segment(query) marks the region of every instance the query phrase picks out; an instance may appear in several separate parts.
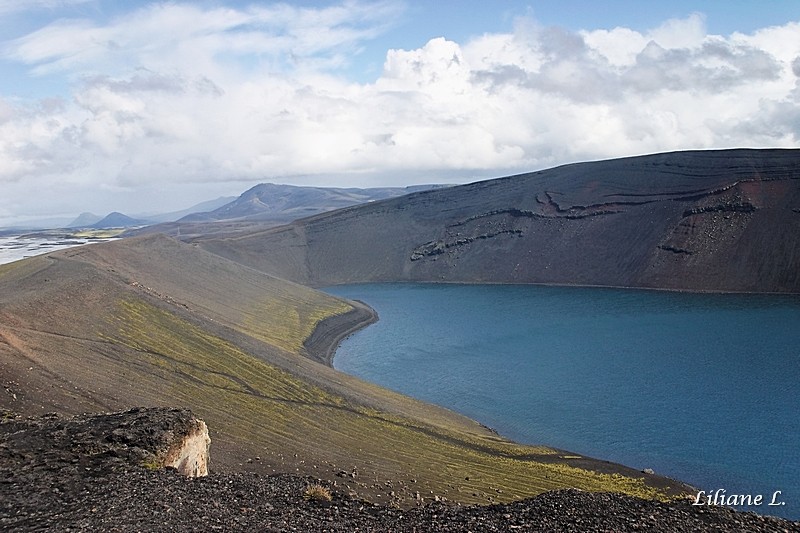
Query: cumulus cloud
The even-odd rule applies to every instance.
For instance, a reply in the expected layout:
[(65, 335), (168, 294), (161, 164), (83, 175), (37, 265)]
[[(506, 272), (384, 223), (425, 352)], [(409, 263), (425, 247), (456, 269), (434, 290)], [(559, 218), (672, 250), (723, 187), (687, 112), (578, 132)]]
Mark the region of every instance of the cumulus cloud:
[(542, 26), (530, 19), (519, 19), (508, 33), (483, 35), (460, 43), (439, 36), (412, 50), (388, 50), (382, 74), (371, 84), (347, 81), (340, 70), (397, 15), (402, 5), (349, 3), (320, 9), (290, 7), (205, 8), (192, 4), (156, 4), (105, 24), (77, 20), (54, 23), (5, 45), (4, 57), (28, 66), (33, 74), (62, 73), (73, 80), (73, 95), (48, 102), (23, 102), (9, 94), (0, 98), (0, 182), (41, 182), (49, 178), (84, 187), (101, 183), (108, 189), (230, 180), (308, 181), (310, 176), (336, 176), (336, 184), (378, 185), (388, 181), (429, 181), (456, 175), (464, 179), (540, 168), (565, 162), (668, 150), (738, 146), (797, 146), (800, 136), (798, 113), (800, 25), (792, 23), (744, 35), (708, 35), (702, 15), (669, 21), (647, 33), (621, 28), (577, 32)]

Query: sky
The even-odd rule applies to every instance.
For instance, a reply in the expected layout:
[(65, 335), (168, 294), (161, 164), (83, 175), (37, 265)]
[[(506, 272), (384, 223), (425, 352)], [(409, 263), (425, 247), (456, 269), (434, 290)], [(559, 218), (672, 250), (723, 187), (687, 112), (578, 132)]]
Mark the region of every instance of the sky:
[(423, 183), (460, 183), (542, 169), (573, 162), (678, 150), (741, 147), (800, 147), (800, 3), (795, 0), (637, 1), (439, 1), (415, 0), (268, 2), (226, 1), (0, 0), (0, 228), (43, 217), (72, 217), (82, 212), (139, 214), (174, 211), (220, 196), (235, 196), (259, 182), (346, 187), (399, 186)]

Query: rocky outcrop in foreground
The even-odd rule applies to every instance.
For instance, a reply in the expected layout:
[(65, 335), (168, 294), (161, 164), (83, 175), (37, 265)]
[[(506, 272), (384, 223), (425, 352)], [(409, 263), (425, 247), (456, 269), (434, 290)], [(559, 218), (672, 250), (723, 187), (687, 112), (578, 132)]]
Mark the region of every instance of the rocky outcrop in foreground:
[(1, 412), (0, 433), (0, 470), (16, 463), (15, 475), (30, 473), (34, 477), (42, 471), (59, 472), (65, 468), (71, 472), (114, 472), (137, 465), (152, 469), (170, 468), (187, 477), (199, 477), (208, 475), (209, 438), (206, 424), (186, 409), (151, 408), (136, 408), (127, 411), (107, 414), (82, 415), (68, 418), (53, 413), (34, 418), (23, 418), (7, 411)]
[[(194, 477), (179, 475), (175, 468), (154, 468), (166, 464), (173, 450), (202, 450), (208, 443), (204, 425), (184, 409), (134, 409), (127, 412), (66, 418), (55, 415), (24, 419), (5, 411), (0, 422), (0, 528), (4, 531), (58, 530), (63, 531), (394, 531), (474, 531), (654, 531), (685, 532), (712, 531), (800, 531), (800, 524), (719, 507), (693, 507), (688, 500), (663, 503), (614, 494), (564, 490), (545, 493), (534, 498), (508, 504), (488, 506), (455, 506), (438, 503), (407, 510), (374, 505), (337, 492), (337, 486), (325, 486), (316, 498), (308, 489), (320, 480), (288, 475), (263, 476), (243, 473)], [(325, 498), (327, 488), (332, 499)]]

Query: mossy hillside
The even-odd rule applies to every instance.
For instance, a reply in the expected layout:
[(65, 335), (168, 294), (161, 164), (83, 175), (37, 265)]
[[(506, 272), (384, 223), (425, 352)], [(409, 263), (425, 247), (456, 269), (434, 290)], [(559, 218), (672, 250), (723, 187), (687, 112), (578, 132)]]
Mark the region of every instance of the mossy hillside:
[(319, 321), (331, 316), (348, 312), (353, 308), (344, 301), (327, 294), (247, 268), (194, 247), (163, 236), (154, 235), (95, 245), (81, 249), (80, 260), (110, 267), (126, 282), (141, 292), (186, 309), (197, 316), (204, 317), (291, 353), (299, 353), (303, 343)]
[[(14, 380), (22, 383), (22, 399), (34, 412), (116, 410), (139, 405), (186, 406), (208, 422), (212, 438), (212, 469), (239, 469), (248, 458), (263, 458), (244, 469), (298, 472), (336, 481), (373, 500), (394, 491), (399, 500), (411, 498), (412, 490), (426, 497), (437, 495), (463, 502), (505, 501), (527, 496), (552, 488), (571, 486), (594, 490), (617, 490), (644, 495), (660, 494), (639, 480), (595, 473), (549, 449), (516, 445), (457, 415), (377, 387), (300, 357), (297, 349), (320, 320), (349, 307), (333, 297), (253, 271), (162, 237), (130, 242), (120, 241), (58, 252), (35, 266), (27, 261), (10, 268), (0, 282), (13, 278), (0, 298), (14, 304), (4, 306), (7, 345), (0, 344), (0, 353), (8, 354)], [(278, 330), (285, 338), (282, 344), (265, 342)], [(358, 478), (337, 478), (337, 472), (358, 470)]]
[(290, 352), (299, 353), (304, 343), (322, 320), (351, 311), (352, 307), (343, 301), (333, 298), (325, 298), (321, 292), (304, 292), (298, 296), (286, 294), (264, 300), (247, 314), (244, 324), (234, 328), (268, 343)]
[(109, 228), (107, 229), (82, 229), (74, 232), (69, 236), (76, 238), (99, 239), (105, 239), (117, 237), (128, 229), (126, 228)]
[[(617, 491), (648, 497), (664, 497), (661, 492), (645, 485), (643, 480), (599, 473), (575, 467), (552, 450), (516, 445), (500, 439), (459, 432), (358, 405), (293, 376), (246, 353), (234, 345), (191, 324), (173, 314), (135, 297), (120, 300), (103, 339), (128, 351), (121, 361), (131, 381), (146, 383), (146, 394), (160, 394), (159, 403), (189, 407), (209, 424), (215, 442), (250, 450), (253, 455), (277, 452), (307, 457), (305, 472), (322, 475), (325, 465), (356, 469), (377, 481), (396, 479), (400, 474), (416, 480), (415, 490), (467, 503), (507, 501), (562, 487)], [(369, 487), (352, 486), (369, 492)]]

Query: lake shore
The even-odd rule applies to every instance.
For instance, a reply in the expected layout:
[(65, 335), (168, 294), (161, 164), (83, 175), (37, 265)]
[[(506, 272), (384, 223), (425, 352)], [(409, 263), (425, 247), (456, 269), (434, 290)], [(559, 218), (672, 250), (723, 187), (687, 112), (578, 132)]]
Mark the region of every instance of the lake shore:
[[(743, 295), (684, 295), (646, 291), (638, 292), (596, 290), (578, 298), (572, 288), (541, 287), (524, 289), (537, 295), (538, 306), (531, 307), (516, 288), (448, 287), (437, 284), (376, 284), (375, 289), (360, 284), (330, 292), (342, 297), (367, 301), (377, 309), (385, 323), (347, 340), (336, 353), (335, 368), (365, 380), (453, 410), (496, 429), (508, 439), (519, 443), (544, 444), (663, 474), (699, 487), (719, 486), (738, 493), (770, 493), (792, 484), (790, 476), (762, 475), (774, 461), (766, 454), (751, 466), (741, 461), (737, 449), (718, 442), (715, 448), (729, 450), (723, 470), (714, 470), (714, 460), (683, 445), (679, 432), (660, 431), (661, 440), (648, 438), (650, 427), (664, 427), (670, 406), (681, 406), (680, 413), (693, 396), (683, 390), (679, 398), (663, 387), (652, 392), (652, 407), (642, 408), (628, 428), (616, 410), (614, 419), (583, 413), (587, 405), (599, 405), (607, 415), (622, 399), (604, 403), (604, 390), (627, 391), (631, 397), (651, 388), (655, 379), (637, 350), (619, 351), (623, 341), (611, 335), (619, 320), (635, 316), (630, 329), (651, 334), (655, 328), (686, 332), (697, 346), (706, 346), (704, 338), (682, 319), (688, 301), (705, 312), (723, 306), (715, 331), (747, 321), (743, 310), (772, 318), (763, 320), (775, 326), (769, 337), (786, 328), (787, 317), (800, 318), (796, 304), (791, 304), (792, 311), (779, 311), (790, 304), (782, 298), (780, 306), (763, 296), (754, 299)], [(564, 332), (557, 332), (557, 324), (578, 325), (588, 308), (602, 313), (603, 318), (575, 341), (575, 354), (594, 354), (601, 344), (600, 353), (613, 352), (610, 360), (616, 364), (608, 373), (596, 357), (570, 356), (577, 364), (562, 371), (555, 354), (566, 348)], [(665, 377), (673, 375), (669, 367), (682, 376), (691, 365), (691, 350), (682, 350), (667, 339), (656, 337)], [(535, 358), (528, 353), (537, 340), (526, 339), (523, 349), (505, 340), (520, 338), (519, 332), (531, 330), (544, 342)], [(489, 332), (471, 336), (482, 327), (467, 309), (490, 309)], [(543, 380), (517, 378), (529, 367), (513, 358), (518, 351)], [(761, 354), (756, 347), (734, 335), (732, 342), (754, 356)], [(728, 422), (713, 422), (725, 429), (718, 434), (736, 435), (736, 442), (747, 442)], [(794, 517), (789, 500), (784, 508), (748, 509)], [(538, 406), (555, 404), (569, 408), (543, 415)], [(708, 423), (682, 418), (676, 426), (691, 428)], [(535, 316), (524, 324), (502, 314), (508, 310), (516, 316)], [(505, 400), (516, 391), (536, 401)], [(775, 429), (775, 439), (787, 443), (791, 438)], [(535, 391), (545, 390), (549, 393), (538, 396), (525, 385), (536, 382)], [(467, 292), (456, 302), (447, 297), (456, 291)], [(593, 401), (579, 404), (583, 389)], [(673, 458), (677, 455), (693, 466), (692, 470)], [(759, 426), (759, 434), (771, 435), (772, 429)], [(641, 383), (625, 372), (633, 367)], [(592, 441), (575, 428), (591, 431)], [(771, 345), (768, 353), (784, 353)], [(598, 376), (608, 376), (596, 386)], [(584, 387), (569, 385), (578, 380)], [(480, 343), (490, 337), (491, 345)], [(742, 325), (736, 331), (750, 331)], [(657, 309), (651, 318), (650, 307)], [(518, 369), (509, 375), (507, 368)]]
[[(373, 324), (379, 320), (377, 311), (361, 300), (348, 300), (354, 307), (352, 311), (321, 320), (304, 344), (307, 357), (333, 369), (333, 358), (341, 343), (351, 335)], [(649, 483), (669, 493), (674, 497), (691, 493), (695, 488), (679, 480), (648, 472), (610, 461), (587, 456), (548, 446), (560, 456), (570, 457), (573, 466), (606, 474), (620, 475), (628, 477), (642, 477), (647, 479)], [(494, 429), (483, 425), (480, 421), (476, 422), (505, 441), (507, 438), (497, 433)]]
[(312, 333), (304, 343), (304, 349), (308, 357), (333, 369), (333, 360), (335, 353), (342, 341), (354, 333), (378, 321), (379, 319), (377, 312), (371, 307), (363, 302), (350, 300), (353, 310), (346, 313), (327, 318), (319, 322)]

